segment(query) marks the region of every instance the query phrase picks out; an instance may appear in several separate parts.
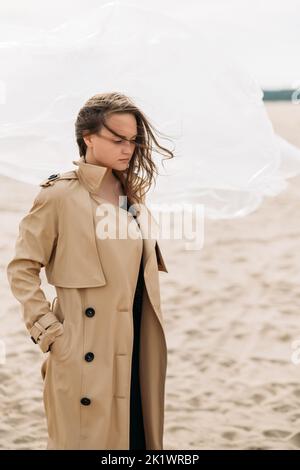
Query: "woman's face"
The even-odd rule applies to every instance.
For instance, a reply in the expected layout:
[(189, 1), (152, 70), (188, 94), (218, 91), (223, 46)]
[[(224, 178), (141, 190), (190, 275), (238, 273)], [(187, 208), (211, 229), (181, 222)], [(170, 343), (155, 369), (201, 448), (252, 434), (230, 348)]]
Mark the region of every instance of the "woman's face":
[(123, 139), (118, 137), (104, 127), (100, 130), (98, 134), (94, 134), (84, 137), (84, 140), (87, 146), (86, 161), (87, 163), (98, 164), (112, 169), (121, 170), (125, 170), (128, 166), (135, 149), (135, 145), (134, 141), (137, 133), (137, 125), (135, 116), (130, 113), (114, 113), (106, 117), (106, 122), (108, 126), (126, 139)]

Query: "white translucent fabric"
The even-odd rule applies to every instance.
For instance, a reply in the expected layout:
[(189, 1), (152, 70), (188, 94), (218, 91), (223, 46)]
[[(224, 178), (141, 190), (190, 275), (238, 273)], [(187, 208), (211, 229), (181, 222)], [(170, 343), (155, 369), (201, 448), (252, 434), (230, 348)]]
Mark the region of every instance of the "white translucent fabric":
[[(53, 11), (60, 9), (60, 2), (38, 3), (33, 1), (28, 3), (27, 14), (35, 15), (36, 22), (26, 27), (14, 20), (14, 15), (1, 15), (0, 52), (1, 66), (0, 89), (1, 110), (0, 123), (0, 173), (24, 181), (36, 184), (51, 174), (73, 169), (72, 160), (79, 158), (74, 131), (74, 123), (79, 110), (86, 100), (96, 93), (118, 91), (131, 97), (144, 112), (157, 129), (167, 135), (171, 141), (159, 137), (160, 143), (175, 151), (174, 160), (165, 160), (163, 168), (159, 163), (162, 157), (155, 153), (154, 157), (161, 175), (148, 197), (150, 202), (178, 203), (189, 202), (205, 204), (205, 215), (214, 218), (243, 216), (258, 207), (264, 195), (277, 195), (286, 185), (286, 178), (299, 172), (300, 151), (275, 135), (262, 100), (262, 90), (248, 72), (225, 51), (221, 44), (216, 44), (204, 34), (204, 28), (191, 29), (184, 23), (142, 1), (137, 6), (126, 2), (91, 2), (89, 9), (85, 1), (69, 2), (68, 15), (54, 15)], [(47, 20), (47, 8), (51, 15), (51, 21)], [(180, 2), (175, 0), (174, 7)]]

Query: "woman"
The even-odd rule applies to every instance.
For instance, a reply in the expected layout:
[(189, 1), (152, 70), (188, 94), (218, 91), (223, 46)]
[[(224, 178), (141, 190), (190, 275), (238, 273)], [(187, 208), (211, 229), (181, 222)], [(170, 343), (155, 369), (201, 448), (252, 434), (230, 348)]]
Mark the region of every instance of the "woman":
[[(44, 403), (48, 428), (48, 449), (163, 449), (164, 393), (167, 362), (167, 351), (160, 300), (158, 271), (167, 271), (156, 237), (148, 236), (156, 222), (145, 205), (145, 193), (150, 187), (156, 167), (151, 157), (151, 149), (149, 144), (152, 140), (172, 157), (172, 152), (158, 145), (147, 119), (128, 97), (118, 93), (108, 93), (92, 96), (79, 112), (75, 126), (80, 159), (72, 162), (79, 168), (59, 175), (52, 175), (40, 184), (41, 188), (29, 212), (20, 223), (15, 255), (7, 267), (8, 279), (13, 293), (22, 305), (25, 324), (33, 341), (45, 353), (49, 352), (41, 367), (44, 384)], [(55, 286), (57, 295), (51, 305), (40, 286), (40, 270), (44, 266), (48, 282)], [(136, 174), (141, 170), (145, 173), (145, 178)], [(126, 237), (118, 235), (126, 229)], [(119, 205), (120, 200), (126, 200), (127, 204)]]

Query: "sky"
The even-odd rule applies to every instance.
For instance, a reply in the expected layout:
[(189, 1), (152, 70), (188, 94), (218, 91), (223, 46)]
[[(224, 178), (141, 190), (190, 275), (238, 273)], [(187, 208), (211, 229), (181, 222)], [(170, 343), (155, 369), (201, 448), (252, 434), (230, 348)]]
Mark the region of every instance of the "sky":
[[(249, 71), (258, 81), (263, 88), (297, 88), (300, 84), (300, 61), (298, 60), (300, 39), (300, 0), (187, 0), (183, 1), (173, 0), (131, 0), (128, 4), (148, 7), (167, 14), (183, 22), (190, 27), (200, 30), (219, 44), (220, 52), (225, 48), (244, 62)], [(0, 2), (0, 11), (1, 23), (6, 25), (0, 33), (0, 41), (12, 40), (22, 31), (33, 28), (37, 30), (54, 28), (67, 21), (74, 15), (82, 15), (102, 3), (113, 3), (96, 0), (56, 0), (42, 2), (35, 0), (12, 0)], [(120, 3), (127, 3), (121, 0)]]

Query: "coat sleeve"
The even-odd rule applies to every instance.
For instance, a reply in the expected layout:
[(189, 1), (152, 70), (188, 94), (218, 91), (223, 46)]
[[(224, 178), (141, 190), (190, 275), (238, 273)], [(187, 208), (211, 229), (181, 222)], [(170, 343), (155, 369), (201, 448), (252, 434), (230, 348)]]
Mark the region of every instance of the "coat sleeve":
[(53, 313), (41, 287), (40, 271), (42, 267), (46, 266), (55, 247), (58, 234), (58, 213), (55, 192), (51, 186), (47, 188), (42, 188), (36, 197), (29, 212), (21, 221), (19, 225), (19, 233), (16, 241), (14, 257), (7, 266), (7, 275), (12, 293), (22, 306), (24, 322), (34, 343), (37, 343), (43, 352), (48, 352), (52, 343), (56, 337), (63, 333), (63, 325)]

